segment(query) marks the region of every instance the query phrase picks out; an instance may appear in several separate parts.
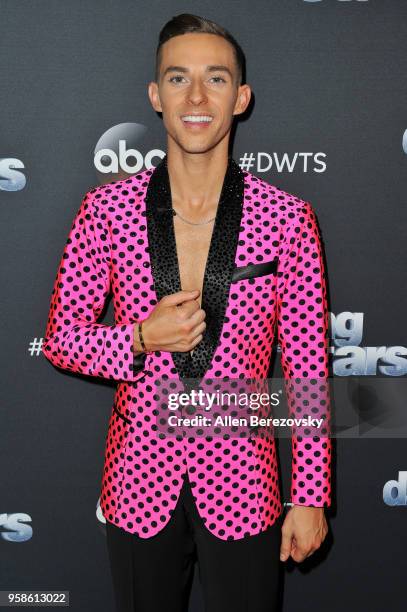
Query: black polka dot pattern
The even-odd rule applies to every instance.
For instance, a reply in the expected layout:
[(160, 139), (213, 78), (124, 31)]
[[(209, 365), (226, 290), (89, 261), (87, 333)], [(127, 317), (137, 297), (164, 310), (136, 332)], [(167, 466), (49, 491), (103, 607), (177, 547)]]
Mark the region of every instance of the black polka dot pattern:
[[(155, 170), (146, 170), (129, 178), (96, 187), (85, 195), (70, 230), (55, 280), (42, 352), (55, 366), (79, 373), (114, 380), (117, 388), (107, 432), (100, 502), (105, 519), (143, 538), (152, 537), (167, 524), (175, 507), (187, 469), (199, 513), (207, 529), (222, 540), (242, 539), (258, 533), (274, 523), (282, 511), (275, 443), (272, 437), (244, 439), (159, 437), (157, 430), (154, 380), (163, 377), (175, 378), (180, 374), (194, 371), (189, 357), (162, 351), (138, 357), (132, 353), (134, 321), (147, 318), (158, 301), (159, 270), (152, 269), (149, 240), (155, 235), (154, 219), (148, 219), (146, 205), (149, 184)], [(278, 260), (277, 270), (229, 282), (221, 287), (224, 297), (221, 320), (207, 349), (211, 356), (205, 378), (267, 378), (276, 328), (278, 332), (284, 378), (326, 379), (328, 373), (327, 325), (328, 321), (326, 286), (316, 216), (310, 204), (240, 169), (244, 189), (240, 209), (237, 205), (239, 177), (234, 160), (229, 159), (225, 188), (235, 212), (240, 210), (235, 229), (235, 249), (226, 261), (228, 276), (236, 268)], [(330, 470), (331, 448), (329, 437), (303, 436), (296, 433), (293, 437), (291, 502), (310, 506), (329, 506), (331, 502)], [(113, 296), (115, 325), (96, 323), (110, 292)], [(220, 249), (228, 250), (229, 242), (214, 242), (214, 261)], [(289, 401), (291, 414), (298, 412), (298, 403)], [(319, 395), (311, 410), (321, 410)], [(206, 356), (201, 352), (199, 363), (204, 364)], [(169, 282), (168, 293), (175, 286)], [(152, 198), (153, 206), (161, 203)]]

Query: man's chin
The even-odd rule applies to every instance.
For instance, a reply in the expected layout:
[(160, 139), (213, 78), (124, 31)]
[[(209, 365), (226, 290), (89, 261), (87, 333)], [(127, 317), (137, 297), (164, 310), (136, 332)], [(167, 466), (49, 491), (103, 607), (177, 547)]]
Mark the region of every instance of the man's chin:
[(176, 146), (182, 151), (188, 154), (201, 154), (206, 153), (211, 151), (219, 145), (220, 140), (211, 140), (202, 138), (200, 139), (197, 137), (190, 137), (192, 138), (172, 139)]

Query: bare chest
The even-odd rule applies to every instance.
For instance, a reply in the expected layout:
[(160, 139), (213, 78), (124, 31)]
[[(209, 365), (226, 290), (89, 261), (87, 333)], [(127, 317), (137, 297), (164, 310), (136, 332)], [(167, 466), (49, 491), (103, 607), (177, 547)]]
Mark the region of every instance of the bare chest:
[[(210, 245), (214, 222), (199, 226), (195, 226), (187, 224), (181, 220), (174, 216), (174, 227), (177, 251), (180, 273), (181, 289), (188, 290), (198, 289), (202, 292), (203, 281), (206, 263)], [(199, 297), (199, 304), (201, 305), (202, 294)]]

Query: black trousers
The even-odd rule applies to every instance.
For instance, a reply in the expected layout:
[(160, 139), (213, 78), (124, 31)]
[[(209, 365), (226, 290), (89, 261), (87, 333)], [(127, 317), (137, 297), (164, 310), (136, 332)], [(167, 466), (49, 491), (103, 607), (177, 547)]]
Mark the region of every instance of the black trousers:
[(279, 559), (283, 513), (272, 526), (259, 534), (238, 540), (221, 540), (208, 531), (199, 515), (191, 492), (189, 480), (186, 476), (175, 510), (166, 526), (152, 538), (144, 539), (129, 533), (107, 521), (106, 528), (108, 553), (117, 612), (187, 612), (195, 562), (197, 561), (206, 612), (224, 612), (229, 609), (235, 612), (277, 612), (279, 578), (282, 564)]

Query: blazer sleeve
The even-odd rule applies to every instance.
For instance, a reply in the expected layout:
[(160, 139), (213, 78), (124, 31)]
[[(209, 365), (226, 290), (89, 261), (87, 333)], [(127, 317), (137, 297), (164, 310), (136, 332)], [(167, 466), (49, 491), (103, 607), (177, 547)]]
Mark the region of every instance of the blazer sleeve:
[(329, 435), (330, 419), (330, 399), (328, 373), (328, 314), (326, 280), (322, 254), (322, 247), (315, 212), (308, 201), (290, 216), (294, 217), (287, 226), (280, 250), (277, 284), (277, 314), (278, 339), (281, 349), (281, 361), (286, 391), (289, 417), (314, 418), (324, 419), (321, 427), (292, 426), (292, 463), (291, 500), (293, 504), (318, 507), (331, 506), (331, 439)]
[(134, 382), (146, 374), (146, 354), (133, 355), (133, 344), (134, 322), (110, 325), (97, 323), (110, 291), (110, 233), (104, 215), (100, 213), (96, 204), (93, 192), (89, 190), (83, 198), (72, 224), (58, 268), (51, 297), (48, 318), (41, 351), (53, 365), (76, 373), (120, 381)]

